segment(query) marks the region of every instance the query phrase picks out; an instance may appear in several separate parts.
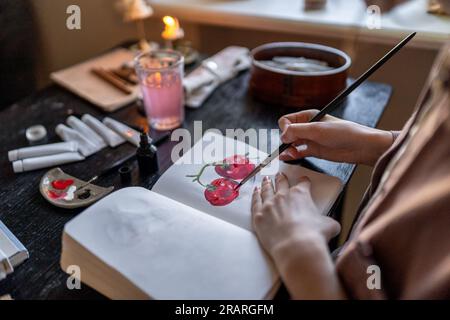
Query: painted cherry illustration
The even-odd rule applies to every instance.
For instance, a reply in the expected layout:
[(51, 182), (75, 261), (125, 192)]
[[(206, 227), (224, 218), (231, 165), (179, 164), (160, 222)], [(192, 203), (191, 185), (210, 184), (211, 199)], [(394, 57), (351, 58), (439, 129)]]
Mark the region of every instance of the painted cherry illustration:
[(204, 192), (205, 199), (214, 206), (224, 206), (230, 203), (239, 196), (239, 190), (235, 187), (239, 184), (236, 181), (224, 178), (219, 178), (210, 183), (206, 188)]
[[(193, 178), (193, 181), (198, 183), (205, 188), (204, 195), (206, 200), (213, 206), (224, 206), (229, 204), (239, 196), (239, 189), (235, 188), (239, 183), (235, 180), (240, 180), (246, 177), (256, 166), (248, 160), (248, 155), (235, 155), (226, 158), (222, 161), (205, 164), (201, 169), (197, 175), (188, 175), (189, 178)], [(215, 167), (215, 172), (222, 177), (215, 180), (208, 184), (202, 183), (200, 179), (207, 167)]]
[(229, 178), (235, 180), (240, 180), (245, 178), (256, 166), (252, 163), (251, 163), (247, 156), (236, 155), (225, 158), (222, 163), (215, 166), (215, 171), (221, 176), (225, 178)]

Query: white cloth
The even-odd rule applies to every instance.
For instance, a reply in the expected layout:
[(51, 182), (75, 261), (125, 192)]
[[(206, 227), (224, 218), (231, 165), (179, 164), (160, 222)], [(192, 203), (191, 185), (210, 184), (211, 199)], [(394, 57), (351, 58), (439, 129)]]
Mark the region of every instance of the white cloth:
[(236, 76), (239, 72), (249, 68), (251, 65), (251, 59), (248, 48), (233, 46), (229, 46), (212, 57), (204, 61), (201, 66), (196, 69), (183, 79), (183, 85), (185, 92), (185, 105), (192, 108), (199, 108), (203, 103), (218, 86)]

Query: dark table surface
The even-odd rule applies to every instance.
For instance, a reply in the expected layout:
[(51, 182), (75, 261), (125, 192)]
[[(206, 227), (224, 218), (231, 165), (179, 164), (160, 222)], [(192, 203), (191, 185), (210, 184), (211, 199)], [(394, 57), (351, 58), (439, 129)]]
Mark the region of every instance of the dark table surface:
[[(13, 173), (12, 167), (7, 158), (7, 151), (27, 146), (24, 129), (36, 124), (43, 124), (49, 131), (48, 143), (60, 141), (53, 131), (56, 125), (64, 122), (70, 112), (81, 114), (88, 113), (100, 118), (105, 115), (90, 104), (67, 91), (53, 85), (0, 112), (0, 166), (1, 170), (0, 189), (0, 218), (27, 248), (31, 257), (17, 268), (13, 274), (0, 283), (0, 295), (9, 294), (16, 299), (104, 299), (102, 295), (84, 285), (81, 290), (68, 290), (66, 286), (67, 275), (62, 271), (59, 265), (62, 231), (65, 223), (82, 211), (61, 209), (53, 206), (44, 200), (38, 189), (40, 178), (48, 169), (19, 174)], [(194, 120), (202, 120), (203, 130), (214, 127), (225, 133), (226, 128), (277, 128), (277, 120), (281, 115), (295, 111), (291, 109), (262, 105), (247, 94), (249, 75), (247, 71), (218, 88), (200, 109), (187, 109), (184, 127), (192, 131)], [(391, 93), (391, 87), (381, 83), (367, 82), (357, 89), (333, 115), (373, 127), (377, 124), (389, 100)], [(63, 170), (82, 179), (87, 179), (93, 176), (102, 168), (135, 151), (131, 144), (125, 144), (115, 149), (107, 148), (82, 162), (61, 166)], [(346, 185), (355, 169), (354, 165), (330, 162), (316, 159), (307, 159), (326, 173), (339, 177)], [(141, 125), (146, 123), (145, 118), (139, 113), (137, 105), (131, 105), (107, 116), (132, 124)], [(170, 157), (171, 149), (177, 143), (168, 140), (159, 146), (160, 174), (172, 164)], [(97, 183), (103, 186), (113, 185), (120, 189), (119, 177), (115, 174), (111, 174)], [(143, 179), (134, 174), (134, 183), (150, 188), (157, 179), (159, 175)]]

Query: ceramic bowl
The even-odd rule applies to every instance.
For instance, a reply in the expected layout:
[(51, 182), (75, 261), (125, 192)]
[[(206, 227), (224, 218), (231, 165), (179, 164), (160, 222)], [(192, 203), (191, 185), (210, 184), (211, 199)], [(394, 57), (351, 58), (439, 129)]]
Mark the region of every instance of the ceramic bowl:
[[(346, 83), (348, 71), (351, 65), (351, 59), (347, 54), (340, 50), (330, 47), (318, 44), (295, 42), (278, 42), (263, 45), (254, 49), (251, 54), (253, 59), (249, 88), (250, 92), (256, 99), (269, 104), (293, 107), (301, 109), (314, 108), (321, 108), (337, 96), (340, 92), (346, 88)], [(319, 60), (327, 62), (329, 66), (334, 68), (331, 70), (310, 72), (292, 71), (270, 66), (260, 61), (265, 60), (271, 60), (274, 56), (291, 57), (301, 57)]]

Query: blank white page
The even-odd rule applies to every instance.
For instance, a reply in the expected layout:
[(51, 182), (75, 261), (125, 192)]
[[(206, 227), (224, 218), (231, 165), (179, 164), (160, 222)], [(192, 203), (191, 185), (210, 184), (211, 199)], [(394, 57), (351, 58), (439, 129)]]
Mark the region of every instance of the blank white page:
[(278, 277), (271, 262), (265, 255), (256, 238), (252, 233), (143, 188), (132, 187), (118, 191), (103, 199), (85, 211), (66, 225), (65, 232), (76, 241), (105, 263), (122, 274), (150, 297), (157, 299), (263, 299), (277, 281)]

